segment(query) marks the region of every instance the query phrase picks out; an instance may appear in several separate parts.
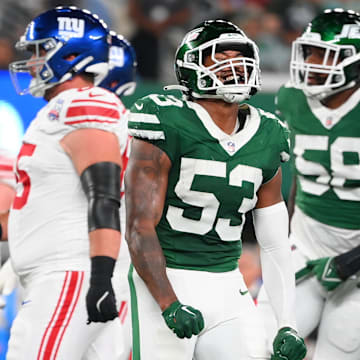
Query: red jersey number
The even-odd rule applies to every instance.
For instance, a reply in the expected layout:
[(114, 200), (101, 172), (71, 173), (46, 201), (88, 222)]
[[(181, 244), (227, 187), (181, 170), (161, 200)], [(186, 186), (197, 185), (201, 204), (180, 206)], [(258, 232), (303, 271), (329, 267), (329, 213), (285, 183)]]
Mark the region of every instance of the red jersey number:
[(16, 173), (15, 175), (17, 183), (21, 183), (23, 187), (22, 194), (17, 194), (14, 200), (13, 204), (13, 208), (18, 210), (24, 207), (27, 201), (30, 192), (30, 188), (31, 184), (30, 178), (26, 171), (19, 169), (19, 162), (22, 156), (32, 156), (35, 150), (36, 145), (31, 144), (27, 143), (23, 143), (23, 144), (17, 158), (16, 167)]

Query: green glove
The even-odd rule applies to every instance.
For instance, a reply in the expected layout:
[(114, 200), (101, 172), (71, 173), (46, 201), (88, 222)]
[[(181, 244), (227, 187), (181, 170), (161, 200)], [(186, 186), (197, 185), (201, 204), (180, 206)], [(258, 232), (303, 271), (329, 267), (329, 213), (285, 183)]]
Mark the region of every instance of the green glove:
[(180, 338), (191, 338), (192, 335), (198, 335), (204, 327), (204, 320), (202, 315), (200, 311), (195, 309), (190, 306), (181, 304), (179, 301), (175, 301), (167, 308), (163, 311), (162, 315), (168, 327)]
[(306, 267), (302, 268), (295, 273), (296, 285), (298, 285), (305, 280), (306, 280), (311, 277), (315, 275), (314, 274), (312, 271), (312, 267), (308, 266), (304, 266)]
[(273, 342), (273, 355), (271, 356), (271, 360), (301, 360), (305, 357), (307, 350), (303, 339), (299, 336), (295, 330), (289, 327), (284, 327), (279, 330)]
[(319, 259), (307, 261), (307, 267), (311, 268), (312, 271), (316, 276), (318, 280), (321, 284), (327, 291), (331, 291), (335, 289), (339, 285), (344, 281), (340, 278), (334, 262), (334, 257), (325, 257)]

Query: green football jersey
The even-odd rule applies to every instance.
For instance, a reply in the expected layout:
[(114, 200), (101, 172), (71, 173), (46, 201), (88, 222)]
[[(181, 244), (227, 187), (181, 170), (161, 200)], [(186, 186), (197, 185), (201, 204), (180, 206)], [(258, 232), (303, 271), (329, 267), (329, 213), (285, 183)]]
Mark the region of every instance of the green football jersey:
[(304, 213), (318, 221), (336, 227), (350, 229), (360, 229), (360, 103), (360, 91), (355, 92), (346, 103), (334, 110), (324, 107), (318, 100), (307, 98), (302, 91), (286, 85), (279, 90), (277, 97), (277, 106), (279, 114), (289, 125), (292, 151), (297, 184), (296, 204)]
[(241, 253), (241, 235), (246, 213), (255, 207), (257, 200), (257, 192), (260, 186), (274, 177), (280, 165), (281, 158), (287, 160), (289, 156), (288, 131), (274, 115), (252, 107), (242, 130), (232, 135), (227, 134), (217, 127), (205, 109), (194, 102), (183, 101), (173, 96), (152, 94), (137, 101), (131, 109), (128, 125), (130, 135), (152, 143), (164, 151), (171, 161), (172, 165), (169, 175), (167, 193), (162, 217), (156, 230), (168, 267), (202, 270), (216, 272), (233, 270), (238, 266), (237, 261)]

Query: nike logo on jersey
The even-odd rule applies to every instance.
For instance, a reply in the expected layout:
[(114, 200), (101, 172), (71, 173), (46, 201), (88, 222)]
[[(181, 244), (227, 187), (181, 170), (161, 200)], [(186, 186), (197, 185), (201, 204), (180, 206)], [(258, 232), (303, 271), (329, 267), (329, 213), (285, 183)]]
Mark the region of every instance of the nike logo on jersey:
[(243, 292), (240, 288), (239, 291), (239, 293), (243, 296), (247, 294), (248, 292), (248, 290), (244, 291)]
[(89, 97), (96, 97), (104, 95), (102, 94), (95, 94), (90, 92), (89, 95)]
[(31, 300), (26, 300), (22, 301), (21, 305), (25, 305), (31, 302)]
[(187, 307), (188, 306), (182, 306), (181, 309), (182, 310), (186, 312), (195, 317), (195, 313), (191, 312)]
[(141, 111), (144, 105), (143, 103), (139, 105), (136, 103), (135, 104), (136, 109), (140, 111), (140, 109)]
[(106, 291), (101, 298), (97, 301), (96, 306), (97, 309), (99, 313), (101, 313), (101, 309), (100, 308), (101, 304), (109, 294), (109, 291)]

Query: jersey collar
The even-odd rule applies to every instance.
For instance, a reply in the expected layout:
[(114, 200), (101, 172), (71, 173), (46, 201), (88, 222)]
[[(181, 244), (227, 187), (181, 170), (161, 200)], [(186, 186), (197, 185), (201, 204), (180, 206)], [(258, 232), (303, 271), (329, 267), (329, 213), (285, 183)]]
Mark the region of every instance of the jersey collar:
[(359, 102), (360, 96), (360, 89), (359, 89), (353, 93), (347, 101), (336, 109), (331, 109), (326, 107), (322, 105), (320, 101), (314, 98), (307, 97), (306, 99), (310, 108), (315, 116), (316, 116), (323, 126), (324, 128), (329, 129), (333, 128), (343, 117), (357, 106)]
[(188, 107), (195, 111), (196, 114), (199, 118), (210, 135), (218, 140), (219, 143), (228, 155), (232, 156), (240, 149), (250, 141), (257, 131), (260, 125), (260, 117), (256, 109), (249, 105), (250, 113), (247, 117), (244, 126), (240, 131), (233, 134), (228, 134), (221, 130), (215, 123), (205, 108), (198, 104), (194, 102), (187, 101)]

